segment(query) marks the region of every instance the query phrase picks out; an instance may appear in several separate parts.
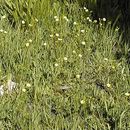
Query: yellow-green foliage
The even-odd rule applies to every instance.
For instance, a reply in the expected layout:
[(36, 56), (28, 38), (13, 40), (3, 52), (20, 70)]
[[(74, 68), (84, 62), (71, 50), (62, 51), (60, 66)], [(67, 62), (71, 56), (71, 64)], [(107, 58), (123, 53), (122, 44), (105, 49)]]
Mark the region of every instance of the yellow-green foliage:
[[(121, 36), (119, 35), (118, 28), (115, 29), (111, 28), (111, 24), (106, 24), (106, 19), (100, 19), (99, 23), (91, 18), (91, 12), (85, 8), (81, 8), (77, 3), (65, 3), (65, 5), (59, 2), (46, 0), (30, 1), (29, 10), (24, 11), (23, 7), (29, 8), (23, 1), (13, 1), (9, 3), (10, 7), (4, 4), (3, 9), (8, 8), (12, 8), (16, 7), (18, 8), (4, 14), (4, 10), (0, 20), (0, 130), (126, 130), (130, 128), (130, 77), (128, 65), (126, 63), (125, 55), (128, 51), (128, 47), (124, 46), (125, 53), (117, 60), (116, 54), (121, 51), (120, 45), (121, 41)], [(10, 16), (16, 23), (15, 29), (10, 23), (9, 18)], [(22, 3), (20, 7), (16, 6)], [(28, 14), (24, 17), (24, 13)], [(35, 19), (34, 24), (33, 23), (33, 19)], [(30, 27), (29, 24), (33, 24)]]

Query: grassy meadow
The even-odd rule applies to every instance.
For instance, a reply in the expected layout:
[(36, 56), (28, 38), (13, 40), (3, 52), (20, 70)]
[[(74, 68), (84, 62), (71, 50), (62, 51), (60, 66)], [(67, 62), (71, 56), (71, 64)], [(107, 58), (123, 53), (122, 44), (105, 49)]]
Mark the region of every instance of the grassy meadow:
[[(61, 2), (56, 0), (27, 0), (26, 2), (23, 0), (1, 0), (0, 3), (0, 130), (130, 130), (130, 75), (126, 57), (129, 50), (126, 43), (121, 49), (122, 36), (119, 33), (119, 27), (113, 28), (110, 22), (105, 18), (100, 18), (99, 23), (91, 17), (91, 11), (85, 7), (81, 7), (76, 3)], [(118, 53), (123, 52), (121, 56)]]

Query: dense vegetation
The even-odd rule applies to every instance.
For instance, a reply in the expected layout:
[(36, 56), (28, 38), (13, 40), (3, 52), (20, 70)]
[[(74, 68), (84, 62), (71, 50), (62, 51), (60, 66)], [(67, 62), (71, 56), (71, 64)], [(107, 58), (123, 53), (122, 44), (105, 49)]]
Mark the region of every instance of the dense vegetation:
[[(77, 1), (78, 1), (81, 6), (87, 6), (87, 7), (92, 9), (93, 11), (93, 17), (97, 18), (102, 17), (102, 18), (104, 17), (112, 21), (114, 25), (115, 24), (118, 25), (120, 28), (120, 30), (123, 35), (123, 39), (128, 42), (130, 38), (129, 36), (130, 34), (130, 12), (129, 14), (130, 10), (130, 1), (128, 0), (76, 0)], [(72, 0), (72, 1), (76, 1), (74, 0)], [(130, 47), (130, 44), (129, 45)]]
[[(120, 45), (122, 42), (122, 37), (119, 32), (119, 27), (113, 27), (110, 21), (104, 17), (98, 21), (92, 18), (92, 12), (86, 6), (84, 7), (80, 6), (78, 2), (70, 3), (66, 1), (48, 0), (22, 0), (1, 0), (0, 3), (0, 101), (0, 129), (3, 130), (79, 130), (130, 130), (130, 75), (126, 57), (129, 50), (127, 42), (121, 49)], [(123, 56), (118, 54), (123, 51)]]

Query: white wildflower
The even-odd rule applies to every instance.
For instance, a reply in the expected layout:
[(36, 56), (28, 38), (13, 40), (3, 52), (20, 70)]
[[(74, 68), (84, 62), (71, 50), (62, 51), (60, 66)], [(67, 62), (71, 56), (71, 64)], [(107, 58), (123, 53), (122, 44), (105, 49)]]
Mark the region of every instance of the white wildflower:
[(87, 17), (87, 20), (90, 20), (90, 17)]
[(77, 51), (73, 50), (73, 54), (77, 53), (75, 52)]
[(79, 79), (80, 77), (79, 73), (77, 76), (76, 74), (76, 78)]
[(4, 32), (4, 30), (2, 29), (0, 29), (0, 32)]
[(97, 20), (94, 20), (93, 23), (97, 23)]
[(119, 27), (118, 26), (115, 30), (117, 33), (119, 31)]
[(66, 57), (64, 57), (64, 60), (67, 61), (69, 59)]
[(34, 25), (30, 24), (29, 23), (29, 27), (32, 27)]
[(105, 22), (106, 20), (106, 18), (101, 19)]
[(58, 38), (58, 41), (62, 41), (62, 39), (60, 38)]
[(86, 44), (84, 40), (81, 44), (84, 45)]
[(55, 16), (54, 15), (54, 19), (57, 19), (59, 17)]
[(82, 56), (80, 53), (79, 55), (80, 59)]
[(50, 37), (52, 38), (53, 36), (51, 33)]
[(86, 30), (81, 30), (81, 33), (84, 33), (85, 31)]
[(84, 11), (85, 10), (88, 8), (84, 7)]
[(111, 86), (110, 82), (109, 84), (108, 82), (107, 87), (110, 88)]
[(59, 37), (59, 34), (58, 33), (54, 34), (58, 37)]
[(29, 83), (26, 84), (27, 87), (31, 87), (31, 84)]
[(66, 16), (62, 17), (68, 22), (69, 20)]
[(58, 63), (55, 63), (55, 67), (58, 67), (59, 66)]
[(26, 47), (29, 47), (30, 44), (28, 43), (26, 43)]
[(85, 100), (81, 100), (80, 102), (82, 105), (85, 104)]
[(67, 19), (67, 17), (65, 16), (62, 18)]
[(126, 92), (125, 95), (126, 96), (130, 96), (130, 93)]
[(85, 9), (85, 12), (89, 12), (89, 10), (87, 9)]
[(7, 18), (6, 17), (6, 15), (4, 15), (0, 18), (3, 19)]
[(100, 27), (101, 26), (104, 24), (100, 23)]
[(21, 90), (24, 92), (26, 92), (26, 89), (24, 88)]
[(58, 18), (54, 20), (57, 22), (60, 20)]
[(77, 25), (77, 23), (75, 22), (72, 24)]
[(90, 20), (89, 18), (89, 22), (92, 22), (91, 18)]
[(32, 43), (32, 39), (29, 39), (29, 42)]
[(105, 61), (108, 61), (108, 58), (104, 58)]
[(22, 20), (22, 24), (25, 24), (25, 22), (26, 21)]
[(7, 31), (4, 31), (5, 34), (7, 34)]
[(42, 44), (45, 46), (48, 44), (46, 43)]

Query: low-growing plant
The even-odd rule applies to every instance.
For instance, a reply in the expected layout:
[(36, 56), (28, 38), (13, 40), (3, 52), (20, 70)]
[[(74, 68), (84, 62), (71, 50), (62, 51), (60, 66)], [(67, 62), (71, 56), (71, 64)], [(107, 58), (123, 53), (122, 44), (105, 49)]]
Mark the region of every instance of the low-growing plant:
[[(18, 16), (19, 22), (16, 22), (17, 26), (13, 27), (8, 20), (9, 13), (2, 14), (0, 21), (0, 101), (1, 99), (0, 108), (0, 129), (19, 130), (23, 129), (26, 130), (31, 130), (35, 129), (40, 130), (126, 130), (130, 128), (130, 115), (129, 111), (130, 107), (129, 103), (130, 95), (129, 89), (130, 85), (129, 70), (125, 56), (128, 51), (127, 44), (124, 48), (124, 52), (126, 53), (117, 58), (117, 52), (120, 52), (121, 48), (120, 47), (121, 37), (119, 34), (118, 28), (114, 29), (108, 24), (106, 19), (100, 19), (99, 23), (91, 18), (91, 12), (85, 8), (82, 8), (76, 3), (71, 4), (67, 3), (63, 4), (57, 1), (50, 1), (46, 6), (45, 12), (41, 12), (45, 9), (40, 0), (32, 6), (37, 8), (32, 9), (32, 17), (36, 17), (38, 21), (35, 28), (29, 29), (28, 26), (24, 26), (25, 30), (21, 28), (22, 22), (27, 20)], [(41, 4), (41, 10), (35, 13), (34, 10), (38, 10), (38, 8), (35, 4)], [(14, 16), (11, 17), (15, 20)], [(84, 17), (85, 13), (87, 17)]]

